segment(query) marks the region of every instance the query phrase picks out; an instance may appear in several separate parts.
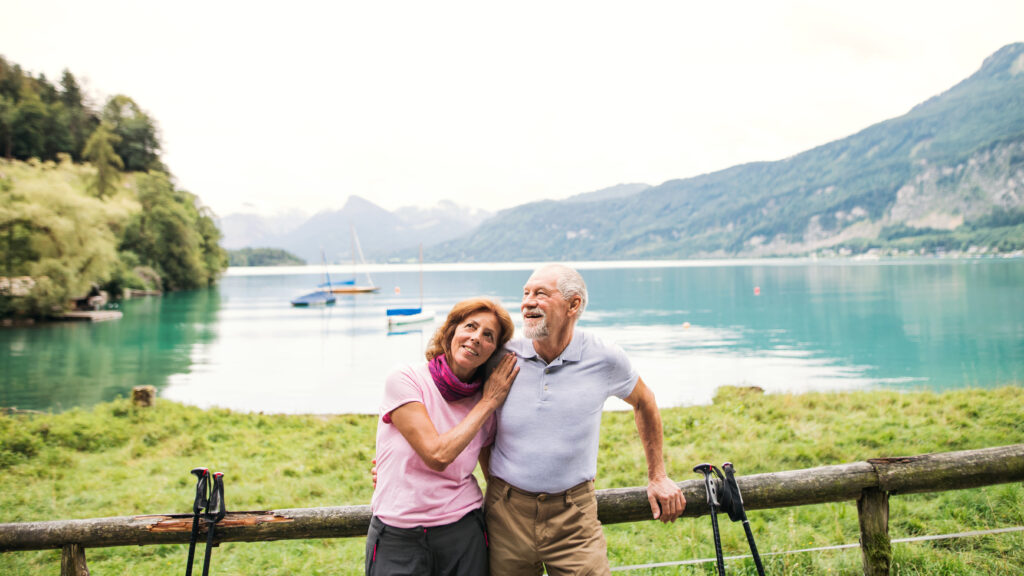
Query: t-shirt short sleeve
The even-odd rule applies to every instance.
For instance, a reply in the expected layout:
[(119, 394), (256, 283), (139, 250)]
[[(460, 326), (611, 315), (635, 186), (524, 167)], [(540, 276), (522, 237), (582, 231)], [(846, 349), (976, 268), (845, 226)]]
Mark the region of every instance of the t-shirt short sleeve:
[(608, 344), (606, 351), (609, 360), (608, 364), (610, 369), (609, 380), (610, 388), (609, 393), (623, 400), (630, 395), (634, 389), (639, 378), (638, 372), (634, 369), (628, 357), (622, 348), (616, 344)]
[(424, 402), (423, 391), (421, 385), (413, 375), (411, 366), (392, 371), (386, 378), (384, 396), (380, 408), (380, 415), (383, 422), (390, 423), (390, 413), (399, 407), (410, 402)]

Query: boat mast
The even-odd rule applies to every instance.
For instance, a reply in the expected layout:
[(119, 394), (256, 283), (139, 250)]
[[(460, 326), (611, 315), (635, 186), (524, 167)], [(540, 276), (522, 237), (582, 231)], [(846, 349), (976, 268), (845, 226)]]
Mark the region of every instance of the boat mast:
[[(353, 277), (355, 277), (355, 270), (356, 260), (355, 262), (356, 253), (358, 253), (359, 261), (365, 266), (365, 259), (362, 252), (360, 243), (353, 224), (351, 226), (352, 237), (355, 250), (353, 253)], [(370, 286), (375, 286), (375, 285), (370, 275), (368, 269), (364, 272)]]
[(327, 285), (327, 292), (332, 294), (332, 288), (329, 273), (327, 266), (324, 248), (321, 246), (322, 263)]

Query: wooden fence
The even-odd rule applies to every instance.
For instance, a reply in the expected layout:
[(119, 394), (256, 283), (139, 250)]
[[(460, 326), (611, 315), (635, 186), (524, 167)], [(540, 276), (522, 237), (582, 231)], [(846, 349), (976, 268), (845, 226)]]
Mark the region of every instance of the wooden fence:
[[(881, 458), (855, 463), (736, 477), (747, 510), (777, 508), (857, 500), (861, 534), (860, 540), (865, 574), (872, 576), (890, 573), (891, 543), (888, 532), (888, 499), (893, 495), (964, 489), (1024, 480), (1024, 443), (1001, 447), (894, 458)], [(51, 549), (63, 549), (61, 575), (87, 576), (85, 548), (158, 544), (187, 544), (190, 537), (192, 514), (161, 514), (153, 515), (0, 524), (0, 552)], [(370, 518), (369, 506), (341, 506), (337, 507), (287, 509), (265, 511), (231, 512), (216, 526), (215, 543), (351, 537), (365, 536)], [(650, 511), (645, 487), (598, 490), (599, 517), (604, 524), (650, 521)], [(687, 502), (684, 517), (696, 517), (709, 514), (703, 478), (678, 482)]]

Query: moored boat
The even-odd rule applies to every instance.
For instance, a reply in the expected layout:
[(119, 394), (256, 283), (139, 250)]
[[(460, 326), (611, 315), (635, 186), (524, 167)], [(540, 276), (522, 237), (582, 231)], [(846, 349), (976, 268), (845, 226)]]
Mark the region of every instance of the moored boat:
[(362, 265), (366, 264), (354, 225), (351, 229), (352, 234), (353, 276), (352, 278), (335, 284), (330, 288), (333, 293), (340, 294), (369, 293), (378, 291), (379, 287), (375, 285), (368, 272), (364, 272), (367, 284), (356, 284), (356, 278), (355, 269), (357, 264), (356, 257), (358, 255), (359, 261)]
[(319, 305), (332, 305), (336, 303), (336, 298), (331, 292), (319, 290), (318, 291), (312, 292), (291, 300), (292, 306), (299, 307), (305, 307)]
[(428, 322), (432, 321), (434, 317), (433, 311), (424, 311), (423, 306), (422, 251), (422, 244), (419, 253), (420, 269), (419, 273), (420, 295), (420, 307), (395, 307), (387, 308), (386, 313), (389, 330), (392, 330), (397, 327)]
[(324, 269), (325, 283), (318, 285), (317, 290), (306, 294), (291, 300), (291, 305), (295, 307), (304, 307), (322, 305), (326, 306), (335, 304), (336, 298), (332, 292), (330, 276), (327, 270), (325, 256), (322, 250), (322, 258)]
[(390, 308), (386, 311), (389, 328), (427, 322), (434, 320), (434, 313), (431, 311), (425, 311), (420, 307), (415, 308)]

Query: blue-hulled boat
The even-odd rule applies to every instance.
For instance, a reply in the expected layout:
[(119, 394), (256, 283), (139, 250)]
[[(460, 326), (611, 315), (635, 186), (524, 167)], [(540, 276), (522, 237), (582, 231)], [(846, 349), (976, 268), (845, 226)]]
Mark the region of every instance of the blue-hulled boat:
[(422, 259), (422, 246), (421, 244), (419, 257), (420, 263), (420, 272), (419, 276), (420, 286), (420, 307), (399, 307), (387, 308), (386, 313), (389, 331), (394, 331), (396, 328), (408, 325), (428, 322), (434, 320), (434, 313), (431, 311), (424, 311), (422, 306), (423, 300)]
[(421, 306), (416, 308), (389, 308), (386, 312), (389, 328), (431, 321), (434, 317), (433, 311), (424, 311)]
[(336, 303), (336, 298), (332, 292), (327, 292), (320, 290), (318, 290), (291, 300), (291, 304), (296, 307), (303, 307), (319, 305), (332, 305)]
[(325, 257), (322, 250), (322, 257), (326, 282), (318, 286), (317, 290), (291, 300), (291, 305), (297, 307), (303, 307), (323, 305), (325, 306), (334, 305), (336, 300), (331, 288), (331, 282), (329, 274), (327, 270)]

